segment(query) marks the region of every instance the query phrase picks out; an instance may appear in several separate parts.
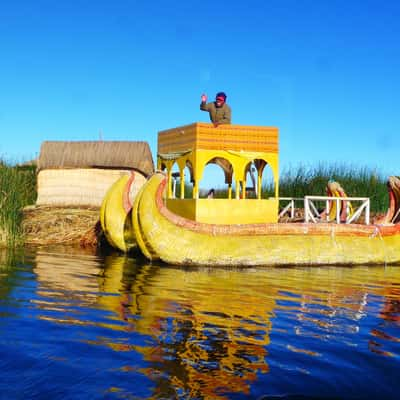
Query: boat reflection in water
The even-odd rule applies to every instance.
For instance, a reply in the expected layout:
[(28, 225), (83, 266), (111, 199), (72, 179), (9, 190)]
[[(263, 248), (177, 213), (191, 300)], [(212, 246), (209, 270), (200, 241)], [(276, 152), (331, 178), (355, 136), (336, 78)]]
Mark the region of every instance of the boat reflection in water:
[[(365, 358), (399, 356), (400, 328), (399, 324), (400, 284), (400, 269), (393, 267), (367, 267), (339, 268), (335, 267), (230, 269), (182, 268), (137, 263), (133, 258), (116, 255), (101, 257), (80, 253), (79, 256), (37, 251), (35, 271), (38, 282), (36, 304), (41, 310), (40, 317), (56, 323), (80, 325), (82, 341), (92, 346), (106, 347), (122, 355), (119, 371), (141, 373), (151, 380), (151, 396), (167, 398), (228, 398), (233, 394), (256, 398), (266, 393), (281, 394), (284, 387), (293, 393), (345, 394), (347, 390), (368, 391), (368, 375), (377, 369), (365, 363)], [(83, 331), (89, 326), (102, 328), (101, 333), (89, 335)], [(381, 378), (374, 376), (376, 390), (382, 390), (376, 382)], [(95, 319), (89, 309), (100, 311)], [(392, 379), (388, 371), (385, 379)]]

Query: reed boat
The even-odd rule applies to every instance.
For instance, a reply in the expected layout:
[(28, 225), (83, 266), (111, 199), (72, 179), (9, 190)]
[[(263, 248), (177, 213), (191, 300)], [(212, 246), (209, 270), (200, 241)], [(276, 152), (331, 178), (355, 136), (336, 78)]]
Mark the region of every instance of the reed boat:
[[(400, 263), (400, 229), (399, 218), (400, 180), (394, 176), (389, 179), (389, 208), (385, 216), (371, 224), (369, 220), (369, 199), (348, 197), (342, 189), (333, 183), (328, 183), (328, 196), (321, 196), (320, 200), (325, 202), (325, 209), (320, 213), (314, 203), (318, 196), (305, 196), (304, 201), (304, 221), (279, 223), (278, 129), (273, 127), (257, 127), (233, 125), (222, 125), (216, 128), (209, 124), (196, 123), (158, 133), (158, 171), (144, 184), (131, 202), (131, 207), (124, 207), (125, 214), (119, 212), (119, 239), (113, 242), (124, 242), (122, 231), (132, 238), (144, 256), (151, 260), (160, 260), (168, 264), (210, 266), (234, 266), (337, 265), (394, 264)], [(223, 169), (226, 186), (226, 198), (209, 198), (199, 189), (205, 166), (215, 163)], [(261, 182), (268, 167), (275, 191), (269, 198), (262, 198)], [(124, 183), (117, 183), (108, 196), (125, 201), (129, 186), (129, 179)], [(179, 184), (177, 197), (175, 181), (185, 182), (185, 175), (192, 184), (191, 191), (187, 193), (186, 185)], [(248, 177), (252, 173), (253, 187), (247, 187)], [(108, 233), (112, 242), (113, 232), (112, 228)], [(120, 249), (126, 252), (126, 245), (121, 245)], [(172, 172), (177, 165), (179, 173)], [(106, 208), (114, 209), (112, 203)], [(358, 202), (362, 202), (359, 207), (354, 206)]]

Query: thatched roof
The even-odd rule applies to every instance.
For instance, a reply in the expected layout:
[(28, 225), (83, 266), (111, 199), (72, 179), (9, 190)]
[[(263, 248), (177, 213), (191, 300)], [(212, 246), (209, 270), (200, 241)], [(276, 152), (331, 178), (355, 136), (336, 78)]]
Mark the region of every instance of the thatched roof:
[(124, 169), (134, 169), (142, 173), (147, 176), (154, 172), (154, 165), (152, 155), (148, 143), (143, 141), (77, 141), (73, 142), (57, 141), (46, 141), (42, 143), (38, 164), (38, 171), (45, 169), (72, 168), (101, 168)]

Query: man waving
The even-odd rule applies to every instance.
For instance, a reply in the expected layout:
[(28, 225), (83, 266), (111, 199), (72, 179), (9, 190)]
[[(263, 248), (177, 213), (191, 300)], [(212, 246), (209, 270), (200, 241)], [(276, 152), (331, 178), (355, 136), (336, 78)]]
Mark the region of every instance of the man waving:
[(216, 93), (216, 98), (214, 102), (207, 103), (207, 96), (204, 94), (202, 94), (201, 99), (200, 110), (209, 112), (210, 119), (216, 128), (220, 124), (231, 124), (231, 110), (230, 106), (226, 102), (227, 95), (223, 92)]

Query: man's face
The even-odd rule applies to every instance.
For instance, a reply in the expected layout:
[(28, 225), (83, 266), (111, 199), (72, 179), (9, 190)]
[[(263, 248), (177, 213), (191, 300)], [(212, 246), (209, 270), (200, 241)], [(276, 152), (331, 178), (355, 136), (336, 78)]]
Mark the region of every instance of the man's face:
[(218, 96), (217, 98), (216, 96), (216, 100), (215, 102), (217, 107), (221, 107), (224, 104), (225, 100), (223, 97)]

